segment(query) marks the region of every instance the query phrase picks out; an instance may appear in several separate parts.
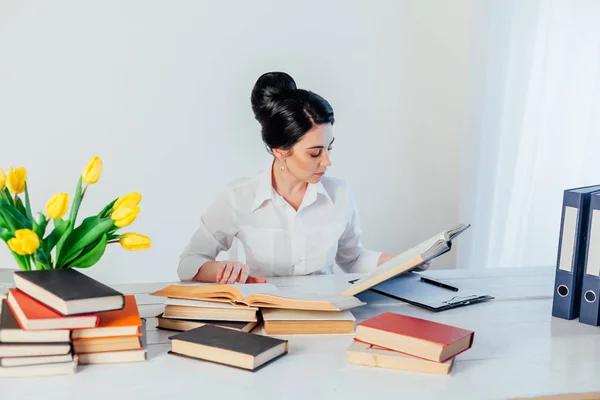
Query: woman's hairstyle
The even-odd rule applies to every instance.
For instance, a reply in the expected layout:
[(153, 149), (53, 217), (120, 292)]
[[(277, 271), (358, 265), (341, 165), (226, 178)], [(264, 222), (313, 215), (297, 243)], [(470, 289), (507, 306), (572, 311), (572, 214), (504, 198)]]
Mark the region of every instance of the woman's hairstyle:
[(285, 72), (271, 72), (261, 75), (255, 84), (251, 94), (251, 105), (256, 119), (261, 125), (262, 139), (270, 153), (275, 148), (288, 150), (296, 143), (316, 124), (334, 123), (334, 113), (332, 107), (325, 99), (313, 92), (297, 88), (293, 78)]

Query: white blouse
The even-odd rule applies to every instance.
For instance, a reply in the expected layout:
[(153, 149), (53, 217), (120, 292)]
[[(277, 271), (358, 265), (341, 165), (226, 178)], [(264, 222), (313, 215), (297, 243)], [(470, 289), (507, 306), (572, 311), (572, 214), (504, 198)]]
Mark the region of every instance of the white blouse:
[(363, 248), (357, 208), (345, 182), (339, 179), (324, 176), (318, 184), (308, 184), (303, 201), (297, 211), (290, 205), (273, 189), (270, 168), (256, 176), (240, 179), (229, 184), (218, 194), (209, 208), (201, 217), (199, 226), (182, 252), (178, 267), (178, 275), (181, 281), (190, 281), (205, 262), (215, 260), (219, 253), (230, 249), (234, 237), (238, 238), (244, 247), (250, 275), (265, 277), (332, 273), (334, 262), (345, 272), (368, 272), (375, 269), (381, 253)]

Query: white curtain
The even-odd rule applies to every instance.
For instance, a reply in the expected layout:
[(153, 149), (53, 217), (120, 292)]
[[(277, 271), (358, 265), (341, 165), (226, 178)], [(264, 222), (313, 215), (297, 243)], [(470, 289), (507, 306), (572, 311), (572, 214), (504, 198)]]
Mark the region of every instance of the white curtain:
[(563, 189), (600, 183), (600, 0), (526, 1), (522, 0), (490, 1), (477, 2), (470, 90), (471, 98), (469, 136), (464, 148), (460, 210), (461, 220), (473, 224), (468, 239), (456, 245), (459, 268), (479, 268), (553, 266), (556, 262)]

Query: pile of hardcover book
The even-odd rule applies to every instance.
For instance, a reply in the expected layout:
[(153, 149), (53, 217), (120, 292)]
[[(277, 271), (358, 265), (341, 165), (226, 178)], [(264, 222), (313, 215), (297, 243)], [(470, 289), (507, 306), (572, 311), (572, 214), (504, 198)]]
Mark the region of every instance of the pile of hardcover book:
[(75, 372), (79, 364), (141, 361), (146, 359), (145, 342), (143, 335), (144, 330), (134, 296), (127, 296), (73, 269), (62, 270), (18, 271), (13, 274), (15, 286), (0, 301), (0, 377), (38, 376), (71, 374)]

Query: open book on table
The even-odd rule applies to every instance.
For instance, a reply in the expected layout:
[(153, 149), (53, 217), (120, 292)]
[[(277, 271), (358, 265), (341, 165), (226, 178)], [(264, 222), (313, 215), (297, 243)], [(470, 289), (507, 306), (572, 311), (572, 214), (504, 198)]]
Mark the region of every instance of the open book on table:
[(268, 283), (236, 284), (225, 284), (203, 283), (180, 285), (171, 285), (150, 294), (152, 295), (173, 298), (221, 302), (256, 307), (307, 310), (334, 311), (342, 311), (366, 304), (353, 296), (399, 274), (410, 271), (450, 250), (454, 238), (467, 229), (470, 225), (461, 224), (453, 228), (442, 232), (397, 256), (378, 267), (371, 273), (360, 279), (340, 294), (329, 296), (299, 292), (288, 289), (278, 289), (275, 285)]
[(274, 285), (269, 283), (235, 284), (199, 284), (190, 285), (171, 285), (150, 294), (152, 295), (173, 298), (199, 300), (228, 303), (255, 307), (329, 311), (340, 311), (366, 304), (353, 296), (328, 296), (304, 293), (283, 289), (279, 289)]
[(430, 261), (451, 250), (452, 246), (452, 241), (463, 232), (470, 227), (470, 224), (460, 224), (452, 228), (441, 232), (402, 253), (376, 268), (374, 271), (359, 279), (353, 282), (353, 285), (342, 293), (343, 296), (353, 296), (371, 288), (376, 285), (400, 274), (414, 270), (425, 263)]

